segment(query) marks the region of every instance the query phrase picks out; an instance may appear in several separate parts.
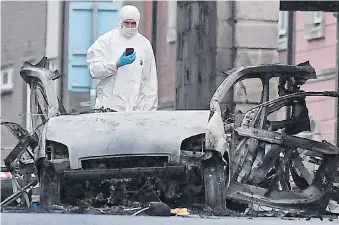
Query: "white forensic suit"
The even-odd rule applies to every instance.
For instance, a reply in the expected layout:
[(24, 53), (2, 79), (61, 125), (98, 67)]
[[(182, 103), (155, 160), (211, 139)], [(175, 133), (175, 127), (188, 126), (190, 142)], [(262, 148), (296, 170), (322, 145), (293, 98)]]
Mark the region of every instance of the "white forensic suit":
[[(97, 39), (88, 50), (86, 61), (92, 78), (100, 80), (97, 87), (97, 94), (95, 106), (96, 109), (103, 107), (112, 109), (116, 111), (152, 111), (157, 110), (158, 102), (158, 86), (155, 59), (152, 47), (149, 40), (137, 31), (140, 19), (140, 14), (137, 8), (133, 6), (128, 5), (121, 8), (119, 27), (104, 34)], [(133, 48), (136, 54), (135, 62), (117, 68), (116, 63), (126, 48)], [(122, 24), (125, 19), (132, 19), (136, 21), (136, 28), (125, 28)]]

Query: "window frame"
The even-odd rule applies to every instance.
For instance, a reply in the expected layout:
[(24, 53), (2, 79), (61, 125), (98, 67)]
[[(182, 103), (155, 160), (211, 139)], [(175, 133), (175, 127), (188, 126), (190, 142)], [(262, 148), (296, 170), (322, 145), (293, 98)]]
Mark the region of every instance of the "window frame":
[(177, 34), (176, 32), (177, 28), (177, 1), (175, 0), (173, 1), (168, 1), (167, 4), (167, 32), (166, 39), (167, 43), (175, 43)]
[[(1, 94), (11, 92), (13, 91), (14, 84), (13, 82), (13, 78), (14, 68), (11, 66), (5, 66), (1, 68)], [(8, 75), (8, 81), (5, 85), (3, 82), (3, 77), (5, 73), (6, 71)]]
[[(286, 11), (279, 11), (279, 18), (278, 22), (279, 32), (279, 36), (283, 36), (287, 34), (288, 24), (288, 12)], [(284, 25), (282, 29), (281, 26), (281, 25)]]
[[(279, 11), (278, 28), (278, 51), (285, 51), (287, 48), (287, 39), (288, 21), (288, 11)], [(282, 23), (284, 26), (284, 28), (282, 30), (281, 27)]]
[(323, 22), (323, 16), (322, 11), (314, 11), (313, 14), (313, 23), (315, 24), (319, 24)]
[(312, 11), (308, 12), (304, 12), (304, 19), (305, 23), (304, 24), (305, 28), (304, 31), (305, 39), (308, 41), (323, 39), (325, 35), (325, 21), (324, 12), (322, 11)]

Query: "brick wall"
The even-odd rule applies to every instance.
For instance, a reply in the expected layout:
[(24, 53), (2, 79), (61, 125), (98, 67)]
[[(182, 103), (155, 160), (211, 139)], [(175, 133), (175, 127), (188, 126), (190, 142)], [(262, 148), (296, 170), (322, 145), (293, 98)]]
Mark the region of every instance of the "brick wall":
[[(157, 18), (157, 34), (156, 59), (157, 71), (158, 77), (159, 93), (158, 91), (159, 99), (159, 109), (167, 108), (173, 108), (174, 96), (175, 65), (176, 45), (175, 43), (167, 43), (166, 39), (167, 33), (167, 1), (158, 1), (158, 5)], [(143, 30), (141, 31), (152, 43), (152, 22), (155, 22), (152, 18), (152, 2), (148, 1), (144, 1), (144, 15), (142, 15)]]
[[(25, 128), (25, 115), (19, 116), (26, 113), (26, 86), (20, 76), (19, 71), (24, 61), (40, 60), (44, 54), (45, 50), (46, 26), (46, 20), (47, 6), (46, 2), (40, 1), (19, 2), (17, 1), (1, 1), (1, 66), (12, 66), (14, 69), (13, 79), (14, 87), (12, 92), (5, 95), (1, 95), (1, 121), (12, 121), (20, 124)], [(1, 127), (1, 147), (13, 147), (18, 142), (4, 127)]]
[(164, 107), (169, 104), (173, 104), (174, 98), (175, 66), (176, 47), (175, 43), (167, 43), (166, 36), (167, 38), (167, 7), (168, 1), (158, 1), (157, 28), (157, 45), (156, 49), (157, 69), (158, 73), (159, 95), (159, 99), (160, 107)]

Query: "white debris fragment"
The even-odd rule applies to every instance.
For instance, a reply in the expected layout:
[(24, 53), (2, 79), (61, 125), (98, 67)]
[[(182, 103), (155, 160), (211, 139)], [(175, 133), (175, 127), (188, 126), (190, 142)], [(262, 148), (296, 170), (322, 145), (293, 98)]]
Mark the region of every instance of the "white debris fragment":
[(257, 212), (262, 211), (270, 211), (275, 210), (273, 208), (269, 207), (256, 204), (254, 204), (253, 203), (252, 208), (254, 211), (259, 211)]
[(218, 151), (223, 155), (225, 150), (225, 145), (226, 146), (228, 146), (228, 144), (226, 140), (226, 137), (222, 119), (221, 115), (220, 108), (217, 108), (207, 125), (205, 139), (206, 137), (206, 143), (205, 148), (208, 149), (212, 149)]
[(339, 205), (336, 201), (330, 200), (328, 205), (326, 209), (326, 211), (330, 212), (331, 213), (338, 213), (339, 215)]

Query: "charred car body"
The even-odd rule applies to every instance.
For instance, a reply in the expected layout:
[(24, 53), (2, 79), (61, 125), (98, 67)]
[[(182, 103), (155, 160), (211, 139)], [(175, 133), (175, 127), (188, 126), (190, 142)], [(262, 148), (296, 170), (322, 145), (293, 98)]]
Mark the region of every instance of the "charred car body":
[[(205, 202), (213, 208), (225, 208), (227, 199), (231, 202), (250, 203), (254, 200), (260, 204), (282, 208), (286, 207), (312, 210), (316, 204), (328, 205), (327, 194), (332, 186), (335, 174), (332, 172), (338, 168), (339, 148), (327, 142), (318, 142), (296, 136), (299, 132), (310, 131), (308, 112), (305, 100), (305, 96), (320, 96), (339, 97), (337, 92), (302, 92), (299, 87), (309, 79), (316, 79), (315, 70), (307, 63), (298, 66), (270, 65), (243, 67), (232, 71), (215, 92), (210, 103), (210, 110), (161, 111), (151, 112), (108, 112), (101, 110), (66, 113), (54, 91), (52, 81), (60, 75), (45, 68), (48, 59), (44, 58), (36, 65), (25, 63), (21, 70), (21, 76), (31, 86), (31, 110), (33, 131), (29, 133), (13, 123), (4, 123), (21, 142), (5, 160), (6, 166), (12, 170), (25, 164), (24, 152), (33, 159), (40, 185), (40, 204), (45, 207), (65, 201), (77, 204), (79, 199), (92, 197), (108, 205), (122, 204), (127, 199), (138, 201), (149, 201), (153, 198), (172, 204), (180, 205), (192, 203), (192, 199)], [(261, 103), (244, 113), (234, 113), (231, 105), (222, 111), (219, 104), (231, 88), (238, 82), (253, 77), (259, 78), (262, 82), (263, 87)], [(283, 121), (268, 121), (269, 115), (285, 106), (291, 107), (291, 117)], [(269, 83), (272, 78), (279, 78), (279, 98), (270, 101), (269, 90)], [(311, 174), (303, 164), (305, 157), (311, 158), (319, 168)], [(291, 176), (299, 190), (293, 190), (289, 184)], [(287, 81), (293, 85), (291, 89), (285, 89)]]
[[(319, 96), (338, 98), (339, 93), (330, 91), (320, 92), (305, 92), (300, 90), (301, 86), (309, 79), (316, 79), (316, 74), (314, 68), (306, 62), (296, 66), (278, 65), (273, 65), (254, 67), (240, 68), (227, 77), (215, 93), (211, 101), (211, 111), (217, 112), (216, 117), (220, 117), (220, 108), (219, 103), (223, 97), (236, 82), (255, 77), (260, 79), (263, 88), (261, 98), (262, 103), (252, 108), (245, 113), (232, 114), (227, 107), (222, 116), (224, 122), (226, 135), (229, 139), (229, 152), (230, 184), (227, 190), (227, 197), (233, 201), (251, 204), (252, 203), (283, 209), (298, 209), (312, 211), (321, 211), (325, 210), (329, 200), (329, 193), (333, 185), (333, 181), (337, 175), (339, 148), (325, 141), (320, 142), (301, 137), (306, 133), (311, 131), (309, 112), (306, 103), (306, 97)], [(284, 107), (290, 110), (290, 116), (284, 120), (278, 121), (270, 121), (268, 116)], [(270, 100), (270, 82), (271, 78), (279, 78), (278, 85), (278, 98)], [(295, 184), (296, 188), (292, 188), (290, 184), (291, 179)], [(310, 166), (306, 164), (311, 164), (314, 170), (309, 172)], [(206, 140), (208, 144), (208, 135)]]

